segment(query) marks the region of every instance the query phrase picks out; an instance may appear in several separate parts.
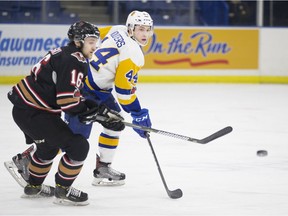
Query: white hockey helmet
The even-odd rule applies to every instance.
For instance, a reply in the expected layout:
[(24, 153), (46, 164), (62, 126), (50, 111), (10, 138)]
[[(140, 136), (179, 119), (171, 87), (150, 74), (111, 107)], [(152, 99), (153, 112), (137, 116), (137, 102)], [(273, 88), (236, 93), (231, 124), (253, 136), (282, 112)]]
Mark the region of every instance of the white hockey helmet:
[(151, 17), (148, 12), (143, 11), (139, 11), (135, 10), (130, 13), (127, 18), (126, 25), (130, 36), (137, 41), (139, 45), (144, 46), (148, 43), (144, 44), (143, 44), (136, 40), (133, 33), (136, 25), (140, 25), (149, 26), (151, 31), (151, 35), (150, 33), (149, 38), (153, 35), (153, 21)]

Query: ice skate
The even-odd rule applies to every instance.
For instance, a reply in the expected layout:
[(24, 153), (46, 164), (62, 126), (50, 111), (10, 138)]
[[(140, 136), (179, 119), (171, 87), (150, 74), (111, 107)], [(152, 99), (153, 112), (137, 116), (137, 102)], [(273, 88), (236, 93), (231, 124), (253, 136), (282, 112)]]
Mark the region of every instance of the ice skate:
[(34, 150), (34, 145), (32, 145), (26, 150), (23, 153), (19, 154), (21, 153), (18, 154), (12, 158), (12, 161), (8, 161), (4, 162), (4, 164), (7, 169), (12, 176), (17, 182), (20, 186), (24, 188), (27, 184), (28, 183), (29, 175), (28, 165), (31, 160), (31, 151), (32, 153), (35, 149)]
[(110, 167), (111, 164), (109, 163), (100, 162), (100, 159), (98, 155), (97, 156), (96, 168), (93, 172), (94, 178), (92, 184), (92, 185), (97, 186), (117, 186), (124, 185), (125, 183), (125, 174), (115, 170)]
[(54, 195), (55, 189), (54, 187), (42, 184), (43, 185), (33, 185), (27, 184), (24, 189), (24, 195), (22, 195), (22, 198), (41, 198), (53, 197)]
[(65, 187), (57, 184), (56, 187), (55, 192), (55, 196), (56, 198), (54, 202), (55, 204), (64, 205), (69, 205), (80, 206), (87, 205), (89, 204), (88, 199), (88, 194), (72, 187), (73, 186), (67, 187)]

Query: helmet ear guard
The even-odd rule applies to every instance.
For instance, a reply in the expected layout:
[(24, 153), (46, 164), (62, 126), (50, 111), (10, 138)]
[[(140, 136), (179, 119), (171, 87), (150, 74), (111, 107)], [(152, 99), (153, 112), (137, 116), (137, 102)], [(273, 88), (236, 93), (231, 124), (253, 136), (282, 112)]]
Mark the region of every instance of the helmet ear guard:
[(84, 42), (84, 39), (88, 37), (94, 37), (98, 39), (100, 35), (100, 31), (99, 30), (95, 25), (88, 22), (82, 21), (78, 21), (70, 26), (70, 27), (67, 34), (70, 41), (80, 41)]

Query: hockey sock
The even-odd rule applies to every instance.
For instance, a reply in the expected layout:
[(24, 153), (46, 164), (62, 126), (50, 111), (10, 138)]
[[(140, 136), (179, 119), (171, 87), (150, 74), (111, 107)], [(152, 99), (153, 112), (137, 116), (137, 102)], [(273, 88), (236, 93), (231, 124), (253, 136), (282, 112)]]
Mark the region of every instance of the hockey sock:
[(71, 186), (75, 179), (76, 179), (82, 168), (84, 161), (75, 161), (69, 158), (67, 154), (64, 154), (59, 162), (58, 171), (55, 176), (56, 181), (56, 185), (57, 184), (68, 187)]
[(29, 170), (29, 183), (32, 185), (41, 185), (45, 179), (49, 172), (52, 166), (53, 160), (42, 160), (39, 158), (38, 158), (36, 154), (33, 154), (32, 158), (31, 156), (31, 161), (28, 166)]
[(107, 129), (104, 128), (104, 131), (100, 134), (98, 142), (99, 147), (99, 151), (101, 160), (100, 160), (101, 162), (110, 163), (112, 162), (117, 148), (119, 143), (119, 137), (121, 133), (122, 132), (116, 131), (114, 131)]

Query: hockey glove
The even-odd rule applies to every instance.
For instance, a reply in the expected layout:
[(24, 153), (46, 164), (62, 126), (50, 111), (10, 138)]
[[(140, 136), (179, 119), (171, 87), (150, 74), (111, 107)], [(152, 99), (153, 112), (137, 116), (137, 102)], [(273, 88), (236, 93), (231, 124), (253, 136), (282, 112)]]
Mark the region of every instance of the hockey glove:
[[(149, 115), (148, 109), (145, 109), (145, 108), (138, 112), (131, 112), (131, 115), (133, 119), (132, 123), (138, 125), (147, 127), (151, 127), (152, 126), (151, 121)], [(146, 138), (146, 134), (145, 131), (139, 129), (133, 128), (142, 138)]]
[(95, 107), (79, 115), (78, 117), (80, 121), (81, 122), (85, 124), (89, 124), (92, 122), (98, 122), (104, 127), (111, 130), (118, 131), (122, 131), (125, 127), (125, 126), (122, 121), (125, 119), (117, 112), (111, 109), (104, 105), (100, 105), (100, 107)]
[(85, 99), (84, 103), (85, 103), (86, 106), (90, 109), (97, 107), (99, 107), (97, 102), (93, 100), (89, 99)]

